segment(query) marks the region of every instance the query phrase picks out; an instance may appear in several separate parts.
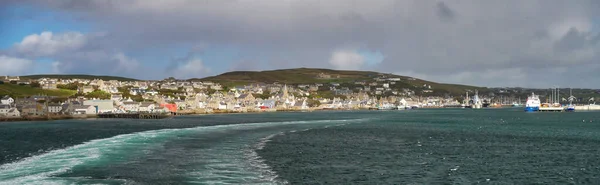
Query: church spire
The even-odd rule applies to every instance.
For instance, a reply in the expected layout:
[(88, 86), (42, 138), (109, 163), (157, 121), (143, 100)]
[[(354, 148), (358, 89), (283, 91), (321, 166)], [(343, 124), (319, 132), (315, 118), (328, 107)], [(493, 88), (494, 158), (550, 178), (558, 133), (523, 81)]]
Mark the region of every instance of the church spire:
[(287, 85), (284, 85), (283, 94), (283, 98), (287, 99), (289, 95), (288, 96), (288, 92)]

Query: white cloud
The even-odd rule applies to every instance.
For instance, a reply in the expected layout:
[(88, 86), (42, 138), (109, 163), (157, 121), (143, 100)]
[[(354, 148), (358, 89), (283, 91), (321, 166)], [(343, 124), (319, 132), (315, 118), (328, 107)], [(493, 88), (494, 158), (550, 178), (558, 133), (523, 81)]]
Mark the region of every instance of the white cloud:
[(555, 23), (551, 25), (548, 29), (550, 31), (548, 31), (550, 35), (553, 40), (558, 40), (562, 38), (565, 35), (573, 28), (578, 30), (582, 32), (588, 32), (592, 29), (592, 25), (591, 21), (584, 18), (579, 18), (577, 19), (572, 19)]
[(17, 58), (12, 57), (4, 55), (0, 55), (0, 74), (5, 75), (20, 75), (25, 72), (29, 71), (33, 69), (33, 61), (27, 59)]
[(181, 63), (175, 68), (171, 71), (171, 72), (174, 77), (183, 79), (186, 78), (190, 78), (201, 77), (206, 75), (211, 72), (210, 68), (209, 68), (205, 66), (203, 61), (199, 58), (190, 58), (189, 60)]
[(338, 51), (333, 52), (329, 62), (334, 68), (338, 69), (353, 70), (357, 70), (361, 68), (365, 63), (365, 58), (361, 55), (357, 53), (354, 51), (338, 50)]
[(139, 66), (140, 65), (138, 61), (134, 59), (128, 57), (124, 54), (122, 53), (118, 53), (116, 54), (115, 54), (114, 58), (116, 61), (117, 65), (115, 69), (115, 71), (120, 71), (131, 72), (136, 70)]
[(85, 45), (87, 40), (86, 36), (81, 33), (77, 32), (69, 32), (57, 34), (52, 34), (54, 33), (46, 31), (39, 34), (33, 34), (25, 37), (20, 43), (16, 43), (15, 47), (18, 52), (25, 55), (35, 57), (50, 56), (64, 52), (73, 51), (79, 49)]

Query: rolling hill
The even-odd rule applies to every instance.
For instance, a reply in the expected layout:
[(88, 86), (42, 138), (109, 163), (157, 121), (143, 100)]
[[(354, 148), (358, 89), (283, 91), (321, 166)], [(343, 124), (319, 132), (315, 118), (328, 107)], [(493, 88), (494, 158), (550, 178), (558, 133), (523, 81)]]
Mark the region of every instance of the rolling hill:
[(123, 77), (111, 76), (97, 76), (93, 75), (75, 74), (71, 75), (61, 74), (41, 74), (39, 75), (34, 75), (22, 76), (19, 78), (26, 79), (34, 79), (47, 78), (68, 79), (87, 79), (91, 80), (96, 79), (107, 80), (130, 81), (140, 81), (137, 79)]
[(27, 85), (22, 85), (10, 84), (6, 83), (4, 84), (0, 84), (0, 96), (7, 95), (14, 97), (22, 97), (38, 95), (46, 95), (50, 96), (67, 97), (76, 94), (76, 92), (77, 91), (60, 89), (56, 90), (43, 90), (45, 89), (31, 87)]
[(297, 68), (295, 69), (287, 69), (264, 71), (239, 71), (229, 72), (214, 76), (198, 79), (189, 79), (192, 80), (197, 80), (217, 82), (227, 86), (240, 85), (263, 82), (266, 83), (273, 83), (275, 82), (289, 84), (303, 84), (326, 83), (333, 83), (376, 82), (375, 78), (398, 78), (401, 80), (392, 85), (396, 88), (407, 88), (413, 90), (420, 90), (425, 89), (430, 86), (434, 90), (435, 94), (443, 94), (462, 95), (468, 90), (472, 91), (477, 90), (481, 92), (486, 92), (487, 88), (465, 85), (450, 84), (438, 83), (405, 76), (368, 71), (352, 71), (309, 68)]

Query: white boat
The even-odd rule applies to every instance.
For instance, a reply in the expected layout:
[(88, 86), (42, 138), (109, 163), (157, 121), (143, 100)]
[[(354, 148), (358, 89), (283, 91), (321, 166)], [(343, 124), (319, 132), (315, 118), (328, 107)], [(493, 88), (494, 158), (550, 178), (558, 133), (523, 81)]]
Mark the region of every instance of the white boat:
[(572, 103), (572, 101), (576, 99), (577, 98), (573, 96), (572, 93), (572, 89), (570, 89), (570, 95), (568, 99), (569, 100), (569, 104), (565, 109), (565, 111), (569, 112), (573, 112), (575, 111), (575, 107)]
[(527, 99), (525, 110), (526, 112), (530, 112), (539, 111), (539, 109), (541, 105), (541, 103), (538, 95), (535, 95), (532, 91), (532, 93)]
[(386, 103), (385, 103), (383, 104), (382, 104), (378, 106), (378, 110), (392, 110), (394, 109), (398, 107), (392, 104)]

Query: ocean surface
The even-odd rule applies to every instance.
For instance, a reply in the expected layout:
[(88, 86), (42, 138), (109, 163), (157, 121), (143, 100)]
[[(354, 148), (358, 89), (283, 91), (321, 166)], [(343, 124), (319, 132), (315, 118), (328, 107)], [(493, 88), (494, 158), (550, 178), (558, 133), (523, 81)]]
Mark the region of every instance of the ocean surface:
[(161, 120), (80, 120), (0, 123), (0, 184), (600, 184), (600, 112), (548, 113), (526, 113), (519, 109), (428, 109), (403, 111), (351, 111), (331, 112), (242, 114), (187, 116)]

